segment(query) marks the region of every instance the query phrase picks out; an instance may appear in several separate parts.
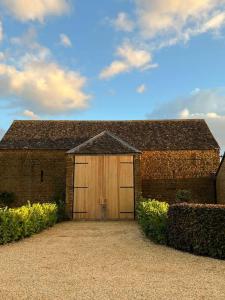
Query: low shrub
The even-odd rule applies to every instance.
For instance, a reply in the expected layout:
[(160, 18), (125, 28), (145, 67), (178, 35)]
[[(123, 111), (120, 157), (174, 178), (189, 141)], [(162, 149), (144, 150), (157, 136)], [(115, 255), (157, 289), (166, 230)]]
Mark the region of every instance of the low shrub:
[(166, 244), (166, 234), (167, 214), (169, 205), (165, 202), (161, 202), (154, 200), (148, 200), (142, 199), (142, 200), (139, 205), (137, 211), (138, 221), (144, 232), (146, 236), (156, 243), (165, 244)]
[(0, 194), (0, 206), (3, 207), (7, 207), (5, 206), (9, 207), (14, 203), (15, 199), (15, 194), (11, 192), (3, 192), (1, 193)]
[(178, 249), (190, 252), (199, 255), (203, 255), (221, 259), (225, 259), (225, 206), (221, 205), (213, 205), (189, 204), (177, 204), (170, 206), (168, 214), (167, 235), (168, 245)]
[(191, 192), (190, 190), (178, 190), (176, 194), (176, 198), (175, 199), (177, 203), (185, 202), (189, 202), (190, 201), (192, 197)]
[(9, 242), (16, 241), (23, 238), (28, 237), (43, 230), (44, 229), (54, 225), (57, 220), (57, 205), (48, 203), (42, 204), (32, 204), (32, 205), (28, 203), (27, 205), (17, 208), (8, 208), (0, 209), (0, 244), (4, 244)]
[(69, 219), (67, 214), (66, 211), (66, 205), (65, 196), (64, 194), (60, 194), (60, 195), (55, 196), (53, 200), (54, 203), (56, 203), (58, 209), (57, 210), (57, 221), (60, 222), (65, 221)]

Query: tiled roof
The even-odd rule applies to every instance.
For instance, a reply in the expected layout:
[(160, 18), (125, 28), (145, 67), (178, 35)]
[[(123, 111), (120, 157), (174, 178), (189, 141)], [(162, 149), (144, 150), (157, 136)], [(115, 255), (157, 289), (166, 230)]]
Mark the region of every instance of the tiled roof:
[(122, 140), (111, 133), (107, 131), (103, 131), (103, 132), (90, 139), (78, 146), (67, 152), (67, 153), (84, 154), (119, 154), (124, 153), (122, 154), (135, 153), (140, 153), (140, 151), (130, 145)]
[(154, 121), (150, 120), (136, 121), (38, 121), (14, 121), (0, 143), (0, 149), (56, 149), (69, 150), (78, 146), (93, 137), (99, 134), (103, 131), (108, 131), (124, 141), (133, 147), (141, 151), (148, 150), (196, 150), (219, 149), (219, 146), (213, 136), (204, 120), (170, 120)]

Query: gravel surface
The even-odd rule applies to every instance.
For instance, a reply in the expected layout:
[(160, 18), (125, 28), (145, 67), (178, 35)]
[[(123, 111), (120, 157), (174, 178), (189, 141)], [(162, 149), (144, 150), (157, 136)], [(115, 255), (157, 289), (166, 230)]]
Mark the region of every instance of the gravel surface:
[(225, 262), (209, 258), (199, 257), (154, 244), (144, 238), (135, 222), (69, 222), (57, 225), (53, 228), (35, 236), (16, 243), (0, 246), (0, 299), (30, 299), (28, 300), (43, 299), (49, 300), (54, 299), (86, 299), (117, 299), (121, 300), (126, 299), (181, 299), (213, 299), (225, 299)]

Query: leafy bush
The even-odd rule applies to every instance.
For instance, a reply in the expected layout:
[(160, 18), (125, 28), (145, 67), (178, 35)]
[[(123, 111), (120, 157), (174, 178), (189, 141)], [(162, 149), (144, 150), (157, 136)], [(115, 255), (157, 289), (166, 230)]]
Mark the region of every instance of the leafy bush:
[(66, 211), (66, 207), (65, 196), (63, 193), (62, 195), (58, 195), (54, 197), (53, 202), (56, 203), (58, 209), (57, 210), (57, 221), (59, 222), (64, 221), (69, 219), (67, 214)]
[(191, 191), (187, 190), (178, 190), (176, 194), (176, 202), (180, 203), (181, 202), (187, 202), (191, 200), (192, 194), (191, 196)]
[(13, 193), (7, 192), (4, 192), (0, 193), (0, 206), (6, 207), (5, 206), (9, 207), (14, 203), (15, 199), (15, 194)]
[(66, 213), (66, 205), (64, 200), (59, 199), (57, 202), (55, 202), (58, 208), (57, 217), (57, 221), (60, 222), (67, 220), (68, 220), (68, 217)]
[(137, 211), (138, 217), (138, 221), (147, 237), (157, 243), (164, 244), (166, 243), (166, 234), (167, 214), (169, 205), (165, 202), (161, 202), (154, 200), (148, 200), (142, 199), (142, 200), (139, 205)]
[(44, 203), (46, 204), (34, 204), (32, 205), (28, 203), (27, 205), (17, 208), (13, 209), (9, 208), (0, 209), (0, 244), (3, 244), (21, 239), (32, 235), (43, 230), (44, 229), (54, 225), (57, 220), (57, 206), (54, 204)]
[(168, 226), (167, 230), (168, 238), (168, 245), (178, 249), (190, 252), (199, 255), (204, 255), (217, 258), (225, 259), (225, 205), (201, 204), (185, 204), (183, 203), (170, 206), (168, 214)]

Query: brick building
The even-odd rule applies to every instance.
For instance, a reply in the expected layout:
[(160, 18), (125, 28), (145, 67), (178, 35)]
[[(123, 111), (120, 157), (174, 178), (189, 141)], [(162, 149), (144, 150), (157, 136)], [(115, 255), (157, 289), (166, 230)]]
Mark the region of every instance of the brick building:
[[(145, 121), (14, 121), (0, 143), (0, 192), (6, 191), (15, 193), (17, 206), (28, 201), (50, 201), (56, 196), (66, 194), (68, 212), (80, 218), (85, 218), (86, 210), (96, 210), (96, 215), (98, 219), (97, 205), (106, 210), (107, 205), (118, 218), (130, 218), (135, 208), (131, 204), (133, 198), (138, 199), (141, 192), (143, 196), (170, 202), (174, 201), (177, 190), (182, 189), (191, 190), (193, 202), (213, 203), (215, 199), (215, 182), (214, 175), (219, 165), (219, 147), (217, 143), (204, 120), (176, 120), (154, 121)], [(94, 207), (89, 207), (90, 195), (99, 198)], [(106, 198), (114, 194), (110, 202)], [(97, 186), (100, 191), (95, 190)], [(108, 178), (107, 183), (104, 178)]]

